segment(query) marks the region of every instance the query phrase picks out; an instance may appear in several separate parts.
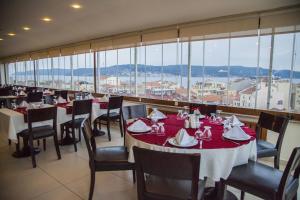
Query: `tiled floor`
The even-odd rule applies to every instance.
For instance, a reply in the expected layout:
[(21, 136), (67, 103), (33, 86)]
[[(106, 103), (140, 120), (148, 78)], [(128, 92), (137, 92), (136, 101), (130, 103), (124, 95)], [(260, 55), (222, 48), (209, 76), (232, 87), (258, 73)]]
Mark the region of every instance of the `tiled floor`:
[[(37, 168), (33, 169), (30, 158), (15, 159), (11, 155), (15, 149), (14, 145), (8, 146), (5, 135), (0, 135), (0, 200), (9, 200), (20, 199), (25, 200), (29, 199), (40, 200), (72, 200), (87, 199), (89, 190), (89, 181), (90, 179), (88, 163), (88, 155), (83, 141), (78, 144), (78, 152), (74, 153), (74, 146), (64, 146), (60, 148), (62, 155), (62, 160), (57, 160), (56, 154), (51, 138), (47, 142), (47, 150), (37, 155)], [(94, 194), (94, 199), (111, 200), (133, 200), (137, 199), (136, 194), (136, 188), (132, 181), (132, 172), (100, 172), (96, 174), (96, 182)], [(107, 146), (120, 145), (124, 142), (116, 128), (116, 131), (112, 131), (112, 141), (108, 142), (107, 136), (97, 137), (97, 146)], [(246, 199), (259, 199), (247, 194), (246, 194)], [(230, 190), (239, 195), (240, 192), (230, 187)]]

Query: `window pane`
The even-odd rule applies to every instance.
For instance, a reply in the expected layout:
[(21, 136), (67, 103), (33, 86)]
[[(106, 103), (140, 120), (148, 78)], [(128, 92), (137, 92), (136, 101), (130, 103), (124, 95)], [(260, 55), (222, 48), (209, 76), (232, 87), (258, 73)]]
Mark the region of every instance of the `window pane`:
[(158, 45), (154, 45), (146, 46), (146, 60), (145, 69), (146, 93), (146, 97), (149, 98), (161, 99), (163, 94), (162, 87), (162, 71), (162, 45), (160, 44)]
[(91, 53), (83, 53), (85, 54), (80, 54), (72, 56), (73, 70), (72, 72), (73, 76), (72, 85), (74, 90), (87, 91), (93, 92), (94, 90), (94, 79), (93, 58), (93, 54)]
[(257, 71), (258, 37), (242, 37), (240, 38), (232, 38), (230, 42), (230, 63), (229, 74), (228, 97), (228, 104), (231, 106), (239, 106), (247, 108), (255, 108), (256, 92), (256, 75)]
[(51, 66), (51, 62), (50, 58), (43, 58), (45, 59), (40, 59), (36, 61), (37, 65), (37, 74), (38, 86), (43, 87), (48, 87), (52, 85), (52, 76), (51, 71), (52, 73)]
[(137, 71), (137, 96), (140, 97), (146, 97), (146, 75), (145, 70), (146, 72), (145, 59), (145, 54), (146, 50), (145, 46), (139, 46), (141, 47), (137, 47), (137, 64), (138, 62)]
[(203, 92), (203, 86), (204, 80), (203, 71), (204, 69), (203, 64), (203, 46), (204, 42), (202, 41), (194, 41), (192, 42), (191, 43), (191, 75), (190, 82), (191, 86), (190, 99), (191, 102), (198, 102), (198, 103), (202, 102)]
[(16, 82), (16, 78), (15, 63), (9, 63), (7, 66), (9, 81), (8, 79), (9, 84), (15, 84)]
[(295, 43), (294, 62), (293, 78), (292, 82), (293, 84), (291, 98), (291, 108), (293, 111), (300, 112), (300, 33), (296, 33), (295, 36)]
[(34, 62), (32, 61), (26, 61), (26, 85), (29, 86), (33, 86), (35, 85), (34, 80)]
[(134, 87), (135, 81), (135, 74), (134, 55), (134, 48), (127, 48), (123, 49), (119, 49), (118, 52), (118, 76), (120, 84), (118, 86), (118, 92), (119, 94), (124, 95), (131, 96), (135, 94), (134, 89), (136, 88)]
[(292, 63), (293, 41), (293, 34), (289, 33), (290, 34), (279, 34), (274, 36), (273, 64), (272, 77), (271, 93), (270, 104), (269, 109), (287, 111), (289, 106), (290, 76), (290, 72)]
[(25, 85), (26, 76), (25, 72), (26, 74), (25, 66), (25, 62), (21, 61), (23, 62), (17, 62), (16, 65), (16, 84), (19, 85)]
[(227, 104), (227, 94), (228, 72), (228, 67), (229, 39), (218, 39), (214, 40), (205, 40), (204, 65), (204, 74), (203, 97), (203, 103), (223, 104)]

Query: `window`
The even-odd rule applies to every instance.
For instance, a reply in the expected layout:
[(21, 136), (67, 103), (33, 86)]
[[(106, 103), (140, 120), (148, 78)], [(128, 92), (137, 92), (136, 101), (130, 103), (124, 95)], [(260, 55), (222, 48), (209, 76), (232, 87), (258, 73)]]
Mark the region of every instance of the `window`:
[(37, 81), (37, 85), (41, 87), (47, 87), (52, 86), (52, 74), (51, 63), (51, 59), (49, 58), (42, 58), (44, 59), (40, 59), (36, 60), (36, 67)]
[(72, 82), (71, 86), (73, 87), (72, 89), (76, 90), (94, 92), (94, 78), (93, 59), (93, 54), (91, 53), (84, 53), (82, 54), (73, 55), (72, 58), (72, 73), (71, 80)]
[(8, 63), (7, 67), (8, 75), (8, 83), (11, 84), (16, 84), (16, 63)]
[(135, 75), (134, 54), (135, 49), (133, 48), (123, 48), (125, 49), (120, 49), (117, 51), (117, 55), (118, 59), (117, 58), (118, 63), (118, 67), (117, 67), (119, 83), (118, 86), (118, 94), (122, 95), (126, 95), (130, 96), (135, 95)]
[(33, 86), (35, 85), (34, 70), (34, 62), (32, 61), (25, 61), (26, 71), (26, 83), (25, 85), (29, 86)]
[(22, 62), (16, 62), (16, 84), (19, 85), (26, 85), (26, 75), (25, 62), (21, 61)]

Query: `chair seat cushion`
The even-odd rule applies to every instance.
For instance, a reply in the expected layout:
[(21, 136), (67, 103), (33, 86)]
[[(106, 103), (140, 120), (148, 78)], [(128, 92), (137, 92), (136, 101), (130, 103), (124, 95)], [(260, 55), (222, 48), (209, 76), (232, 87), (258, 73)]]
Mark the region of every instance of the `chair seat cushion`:
[[(120, 114), (115, 112), (112, 112), (109, 114), (109, 118), (113, 118), (112, 119), (120, 117)], [(108, 117), (107, 113), (103, 114), (102, 115), (98, 117), (98, 119), (103, 120), (107, 120), (108, 118)]]
[[(172, 197), (172, 199), (190, 199), (191, 190), (191, 186), (192, 182), (189, 180), (178, 180), (167, 178), (160, 177), (152, 175), (147, 175), (146, 178), (146, 185), (147, 196), (151, 197), (152, 195), (150, 194), (156, 194), (155, 196), (158, 194), (164, 196)], [(198, 199), (202, 199), (200, 197), (203, 195), (206, 182), (206, 180), (200, 180), (198, 184), (198, 195)]]
[[(86, 118), (76, 118), (74, 121), (74, 125), (75, 127), (73, 128), (80, 128), (82, 123), (85, 119)], [(71, 120), (67, 122), (66, 122), (63, 124), (61, 125), (64, 125), (68, 127), (72, 127), (72, 120)]]
[(267, 157), (271, 157), (277, 155), (277, 149), (275, 149), (275, 145), (266, 141), (262, 140), (258, 140), (257, 143), (257, 156), (258, 158)]
[(130, 168), (132, 169), (134, 168), (134, 164), (128, 162), (128, 155), (127, 148), (123, 146), (113, 146), (111, 147), (105, 147), (97, 148), (95, 154), (94, 159), (96, 167), (96, 169), (103, 170), (125, 170)]
[[(232, 186), (260, 197), (264, 199), (274, 199), (275, 196), (280, 183), (281, 178), (283, 173), (279, 170), (263, 164), (249, 160), (248, 164), (241, 165), (233, 168), (229, 177), (225, 182), (227, 184)], [(288, 184), (292, 182), (292, 178), (289, 178)]]
[[(45, 125), (45, 126), (36, 127), (32, 128), (32, 130), (33, 138), (36, 139), (52, 136), (55, 134), (55, 131), (52, 126), (48, 125)], [(27, 136), (25, 137), (29, 136), (29, 133), (27, 128), (26, 130), (22, 131), (19, 135), (22, 137)]]

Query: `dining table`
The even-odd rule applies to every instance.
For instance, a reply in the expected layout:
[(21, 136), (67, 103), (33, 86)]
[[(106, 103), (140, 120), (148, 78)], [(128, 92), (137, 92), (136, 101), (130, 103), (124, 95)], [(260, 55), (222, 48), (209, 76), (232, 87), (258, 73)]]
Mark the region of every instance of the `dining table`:
[[(203, 131), (204, 126), (208, 126), (211, 127), (211, 138), (202, 139), (198, 137), (198, 141), (194, 146), (186, 147), (175, 146), (169, 143), (170, 138), (174, 138), (180, 129), (184, 128), (185, 119), (183, 119), (174, 114), (170, 114), (164, 119), (157, 121), (164, 124), (164, 134), (151, 131), (144, 133), (134, 133), (127, 130), (125, 144), (129, 152), (128, 162), (134, 162), (133, 146), (158, 151), (174, 153), (193, 154), (200, 154), (201, 156), (199, 175), (200, 179), (208, 178), (216, 183), (214, 188), (207, 189), (212, 197), (207, 199), (212, 199), (220, 197), (220, 191), (217, 191), (217, 187), (219, 187), (221, 179), (227, 179), (233, 167), (240, 165), (247, 164), (249, 159), (256, 161), (257, 158), (256, 148), (256, 135), (254, 130), (246, 126), (241, 126), (243, 131), (250, 136), (248, 140), (244, 141), (239, 141), (227, 139), (223, 137), (224, 131), (223, 123), (214, 121), (207, 116), (199, 120), (203, 123), (199, 129)], [(152, 126), (154, 122), (147, 118), (140, 118), (144, 123), (150, 127)], [(188, 128), (186, 130), (190, 136), (195, 136), (195, 134), (198, 129)], [(228, 199), (234, 199), (230, 193), (225, 193), (228, 195)], [(127, 124), (128, 128), (133, 122), (131, 122)]]
[[(25, 157), (30, 155), (30, 150), (29, 152), (27, 141), (23, 141), (23, 147), (20, 151), (19, 147), (18, 134), (24, 130), (28, 129), (27, 119), (26, 114), (27, 116), (26, 108), (17, 108), (13, 109), (9, 108), (0, 108), (0, 134), (6, 134), (9, 141), (10, 141), (16, 144), (17, 148), (13, 155), (15, 157)], [(60, 125), (68, 121), (72, 120), (72, 106), (73, 106), (72, 102), (68, 102), (63, 104), (50, 105), (46, 104), (41, 104), (41, 107), (53, 106), (57, 106), (57, 131), (58, 135), (62, 134), (60, 130)], [(107, 113), (107, 109), (105, 107), (106, 102), (100, 102), (94, 99), (92, 105), (91, 120), (94, 121), (98, 117), (103, 114)], [(33, 127), (48, 125), (52, 125), (52, 120), (48, 121), (40, 122), (33, 123)], [(87, 117), (89, 115), (79, 115), (74, 118)], [(69, 140), (65, 137), (69, 137), (67, 133), (63, 140)]]

